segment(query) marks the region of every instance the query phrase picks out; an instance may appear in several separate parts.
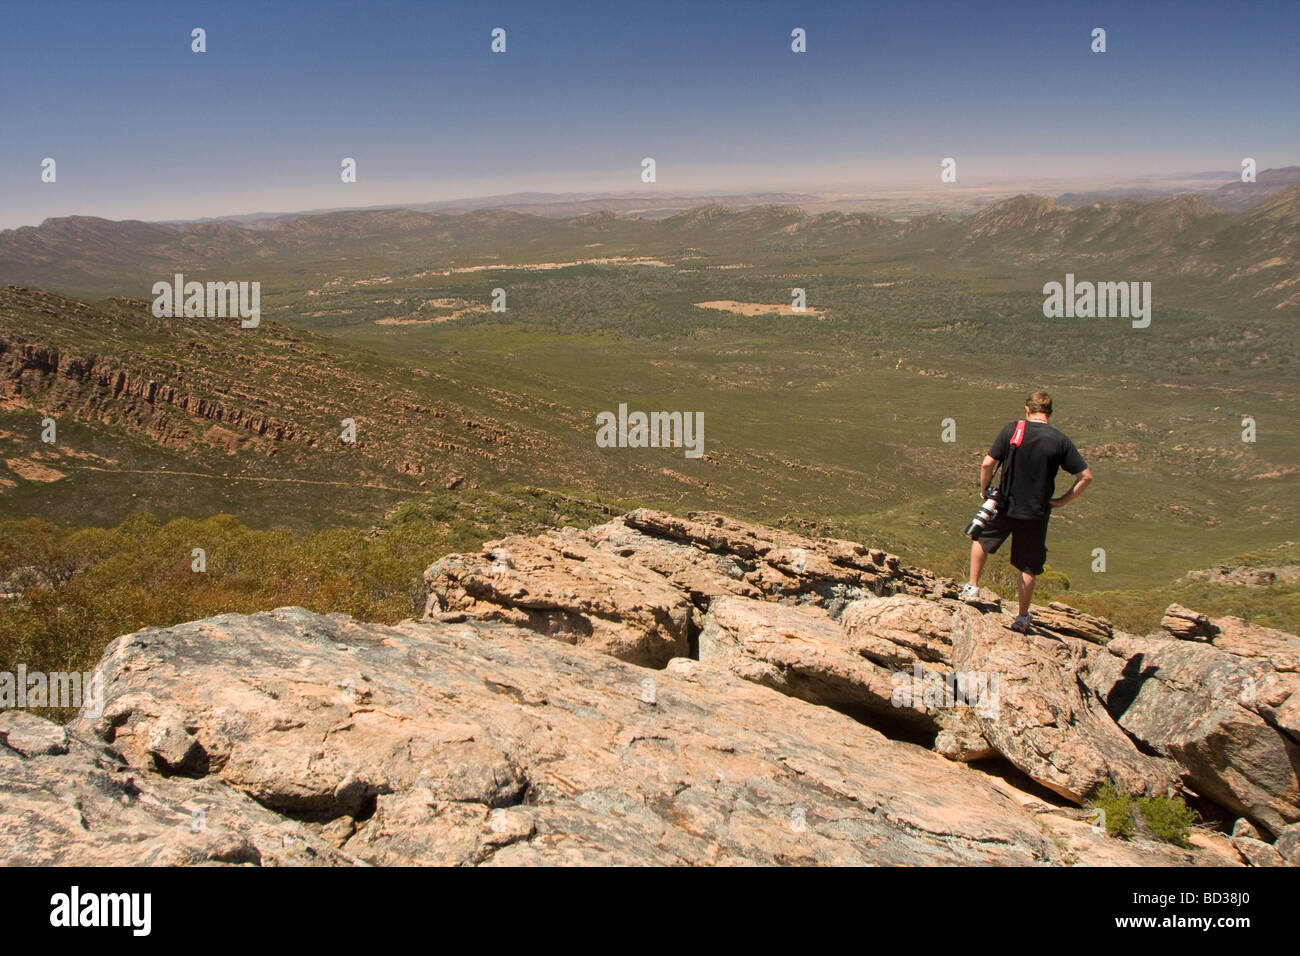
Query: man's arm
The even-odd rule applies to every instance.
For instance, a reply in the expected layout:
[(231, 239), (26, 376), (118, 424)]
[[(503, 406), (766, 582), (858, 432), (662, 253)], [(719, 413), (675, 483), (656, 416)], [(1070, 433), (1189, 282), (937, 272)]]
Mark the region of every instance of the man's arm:
[(990, 482), (993, 470), (998, 460), (986, 454), (981, 465), (979, 490), (982, 497)]
[(998, 463), (1005, 460), (1009, 450), (1009, 443), (1015, 424), (1011, 423), (1005, 426), (996, 437), (981, 465), (979, 490), (981, 497), (983, 497), (991, 479), (993, 470)]
[(1074, 483), (1068, 492), (1048, 502), (1052, 508), (1059, 508), (1080, 496), (1086, 488), (1093, 480), (1093, 476), (1089, 468), (1085, 467), (1082, 472), (1077, 475)]

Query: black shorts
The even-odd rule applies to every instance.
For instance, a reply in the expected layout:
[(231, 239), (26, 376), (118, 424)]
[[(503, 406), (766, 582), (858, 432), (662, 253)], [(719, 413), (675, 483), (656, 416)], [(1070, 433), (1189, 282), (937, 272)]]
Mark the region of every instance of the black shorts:
[(1037, 576), (1043, 572), (1047, 551), (1045, 544), (1050, 514), (1037, 519), (1022, 519), (1006, 517), (998, 514), (989, 522), (977, 540), (984, 551), (990, 554), (996, 552), (1009, 535), (1012, 540), (1010, 562), (1017, 569)]

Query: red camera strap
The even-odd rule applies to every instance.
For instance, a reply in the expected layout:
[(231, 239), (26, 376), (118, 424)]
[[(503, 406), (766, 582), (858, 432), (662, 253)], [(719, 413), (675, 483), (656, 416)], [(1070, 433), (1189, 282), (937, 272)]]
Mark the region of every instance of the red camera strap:
[(1026, 420), (1019, 420), (1014, 433), (1010, 440), (1010, 446), (1015, 447), (1019, 447), (1023, 440), (1026, 424)]

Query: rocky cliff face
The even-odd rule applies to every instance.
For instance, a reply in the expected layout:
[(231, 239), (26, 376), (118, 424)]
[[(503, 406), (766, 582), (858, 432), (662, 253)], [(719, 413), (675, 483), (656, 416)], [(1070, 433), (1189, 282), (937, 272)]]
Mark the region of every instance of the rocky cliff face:
[[(294, 467), (296, 476), (328, 480), (336, 476), (384, 483), (406, 477), (399, 485), (414, 489), (417, 477), (446, 481), (466, 467), (491, 467), (513, 450), (537, 444), (537, 437), (504, 420), (452, 401), (439, 401), (322, 337), (265, 319), (255, 335), (244, 332), (232, 318), (157, 318), (144, 300), (119, 299), (90, 303), (35, 289), (0, 288), (0, 410), (31, 414), (35, 423), (46, 415), (135, 438), (180, 454), (213, 453), (208, 462), (255, 471), (273, 457), (279, 468)], [(499, 403), (466, 385), (458, 394), (494, 411)], [(451, 452), (455, 462), (432, 464), (429, 451)], [(343, 420), (353, 421), (356, 441), (342, 441)]]
[[(103, 656), (104, 706), (61, 728), (26, 713), (0, 712), (0, 860), (11, 863), (114, 862), (310, 864), (741, 863), (1268, 865), (1300, 860), (1299, 638), (1228, 619), (1212, 622), (1178, 608), (1162, 634), (1137, 638), (1062, 605), (1035, 609), (1035, 633), (1016, 634), (995, 595), (974, 608), (955, 601), (955, 584), (859, 543), (812, 539), (707, 513), (681, 517), (643, 509), (600, 526), (490, 542), (478, 553), (447, 555), (428, 568), (426, 618), (387, 627), (290, 608), (248, 616), (230, 615), (119, 637)], [(1106, 781), (1134, 796), (1179, 793), (1238, 820), (1233, 835), (1197, 827), (1188, 847), (1107, 837), (1084, 804)]]
[[(77, 356), (33, 345), (23, 345), (4, 354), (3, 375), (12, 387), (11, 403), (16, 407), (25, 407), (21, 400), (28, 390), (43, 391), (56, 407), (68, 409), (75, 419), (134, 428), (165, 445), (189, 443), (204, 429), (203, 424), (189, 421), (186, 416), (276, 442), (303, 441), (294, 422), (278, 422), (229, 402), (186, 394), (161, 379), (167, 372), (158, 373), (160, 378), (91, 355)], [(305, 437), (306, 445), (316, 444), (316, 437)]]

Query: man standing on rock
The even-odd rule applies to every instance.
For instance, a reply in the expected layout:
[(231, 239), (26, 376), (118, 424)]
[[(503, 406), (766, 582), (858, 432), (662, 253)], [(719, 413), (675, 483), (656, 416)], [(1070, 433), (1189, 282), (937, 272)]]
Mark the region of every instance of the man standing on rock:
[[(1005, 472), (1009, 454), (1020, 437), (1007, 485), (1007, 496), (971, 545), (970, 578), (959, 596), (968, 604), (980, 602), (978, 582), (988, 555), (997, 551), (1008, 536), (1012, 538), (1010, 564), (1021, 572), (1017, 583), (1018, 615), (1010, 626), (1020, 634), (1031, 631), (1030, 607), (1037, 576), (1042, 573), (1047, 551), (1045, 543), (1051, 511), (1077, 498), (1094, 478), (1072, 441), (1048, 423), (1052, 413), (1052, 398), (1047, 392), (1039, 390), (1026, 399), (1025, 421), (1009, 423), (1001, 430), (981, 465), (979, 487), (982, 496), (999, 461)], [(1060, 468), (1077, 477), (1070, 490), (1053, 499), (1056, 474)]]

